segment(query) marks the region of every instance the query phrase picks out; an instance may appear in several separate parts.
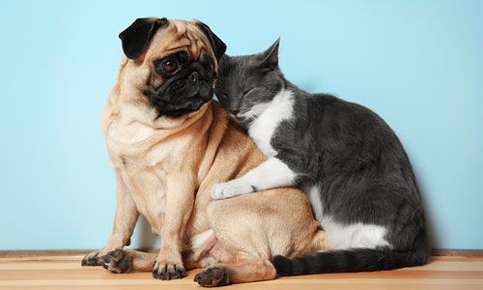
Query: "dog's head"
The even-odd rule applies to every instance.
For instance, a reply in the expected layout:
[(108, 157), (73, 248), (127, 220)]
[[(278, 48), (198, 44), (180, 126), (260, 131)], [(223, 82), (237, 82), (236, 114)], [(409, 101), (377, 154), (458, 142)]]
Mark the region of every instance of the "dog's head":
[(134, 73), (140, 72), (132, 81), (137, 82), (134, 86), (157, 112), (158, 116), (177, 117), (197, 110), (204, 104), (212, 99), (214, 82), (217, 75), (218, 61), (225, 51), (226, 46), (211, 30), (206, 24), (196, 21), (170, 20), (163, 18), (141, 18), (135, 20), (130, 26), (120, 33), (119, 37), (122, 41), (123, 50)]

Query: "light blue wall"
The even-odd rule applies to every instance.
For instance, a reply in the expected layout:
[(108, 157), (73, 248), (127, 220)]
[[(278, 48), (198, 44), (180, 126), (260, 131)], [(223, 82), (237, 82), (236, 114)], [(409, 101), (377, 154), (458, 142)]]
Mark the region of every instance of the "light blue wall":
[[(264, 49), (277, 37), (281, 36), (281, 65), (288, 78), (309, 91), (327, 91), (368, 106), (384, 117), (400, 136), (412, 160), (424, 191), (428, 214), (432, 224), (437, 247), (452, 248), (483, 248), (483, 74), (483, 1), (216, 1), (111, 1), (2, 1), (0, 9), (0, 182), (0, 249), (94, 248), (102, 246), (110, 231), (114, 209), (114, 179), (108, 160), (100, 125), (101, 112), (114, 79), (121, 52), (117, 34), (138, 16), (165, 16), (173, 18), (198, 18), (209, 24), (228, 45), (230, 54), (252, 53)], [(150, 243), (149, 238), (143, 237), (140, 244)]]

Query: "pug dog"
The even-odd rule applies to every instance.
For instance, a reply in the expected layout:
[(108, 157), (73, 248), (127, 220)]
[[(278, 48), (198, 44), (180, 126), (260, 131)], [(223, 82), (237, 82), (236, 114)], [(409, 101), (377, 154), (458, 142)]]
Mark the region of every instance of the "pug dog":
[[(297, 256), (326, 249), (325, 234), (311, 214), (310, 205), (303, 192), (293, 188), (278, 188), (226, 200), (211, 200), (210, 191), (212, 185), (239, 177), (266, 159), (243, 131), (230, 121), (223, 109), (211, 100), (217, 75), (218, 61), (227, 47), (206, 25), (198, 21), (170, 20), (163, 18), (140, 18), (120, 34), (124, 55), (117, 77), (104, 112), (103, 125), (107, 146), (117, 179), (117, 203), (112, 234), (103, 248), (84, 257), (81, 264), (88, 266), (100, 265), (115, 273), (135, 271), (152, 271), (154, 278), (166, 280), (184, 277), (187, 269), (202, 267), (207, 268), (194, 277), (201, 286), (218, 286), (234, 283), (273, 279), (277, 274), (270, 260), (274, 255)], [(147, 253), (126, 249), (140, 213), (144, 216), (161, 239), (159, 253)]]

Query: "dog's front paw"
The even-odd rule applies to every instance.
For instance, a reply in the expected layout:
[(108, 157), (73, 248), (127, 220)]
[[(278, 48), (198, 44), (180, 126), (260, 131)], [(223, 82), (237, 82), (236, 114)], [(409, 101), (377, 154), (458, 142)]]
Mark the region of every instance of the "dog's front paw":
[(250, 184), (239, 180), (235, 180), (224, 183), (215, 184), (212, 189), (211, 196), (214, 199), (224, 199), (228, 198), (247, 193), (255, 192), (255, 188)]
[(207, 287), (211, 287), (224, 286), (229, 284), (230, 283), (228, 274), (225, 268), (221, 267), (211, 267), (199, 273), (194, 277), (194, 281), (198, 283), (200, 286)]
[(186, 276), (186, 271), (182, 264), (183, 263), (175, 263), (160, 261), (156, 261), (153, 268), (152, 274), (155, 279), (165, 280), (178, 279), (182, 278)]
[(96, 251), (92, 252), (83, 257), (83, 258), (81, 261), (81, 265), (84, 266), (100, 266), (101, 264), (98, 257), (99, 257), (99, 251)]
[(130, 252), (120, 249), (116, 249), (116, 250), (109, 252), (105, 255), (100, 258), (100, 262), (103, 267), (111, 272), (116, 273), (124, 273), (132, 271), (132, 263), (133, 257), (128, 253)]

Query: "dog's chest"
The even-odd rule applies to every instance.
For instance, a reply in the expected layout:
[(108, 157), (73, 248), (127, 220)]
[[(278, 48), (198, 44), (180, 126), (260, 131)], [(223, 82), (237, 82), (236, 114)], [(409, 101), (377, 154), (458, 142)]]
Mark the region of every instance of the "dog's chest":
[(138, 209), (148, 220), (152, 226), (154, 231), (158, 231), (161, 225), (159, 224), (165, 211), (166, 197), (166, 173), (163, 169), (163, 163), (168, 162), (174, 152), (169, 150), (169, 144), (160, 144), (156, 143), (156, 130), (148, 127), (139, 122), (126, 122), (120, 118), (111, 122), (106, 133), (107, 144), (111, 157), (112, 162), (126, 187), (126, 189), (133, 199)]
[(161, 139), (163, 134), (153, 126), (152, 121), (155, 117), (151, 111), (131, 105), (124, 105), (121, 109), (118, 115), (109, 122), (106, 133), (106, 141), (112, 161), (116, 167), (126, 167), (142, 169), (148, 167), (154, 166), (161, 162), (169, 156), (168, 152), (161, 150), (157, 150), (158, 140)]
[(153, 154), (153, 151), (157, 151), (155, 144), (155, 130), (139, 123), (135, 123), (123, 124), (124, 123), (114, 121), (109, 127), (107, 133), (107, 145), (113, 162), (115, 167), (129, 167), (132, 169), (136, 168), (141, 169), (155, 165), (163, 161), (167, 156), (166, 151), (158, 150), (157, 154)]

